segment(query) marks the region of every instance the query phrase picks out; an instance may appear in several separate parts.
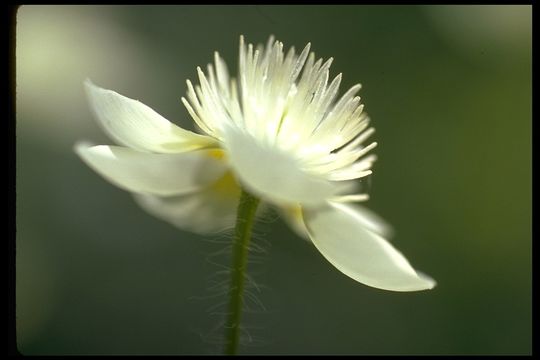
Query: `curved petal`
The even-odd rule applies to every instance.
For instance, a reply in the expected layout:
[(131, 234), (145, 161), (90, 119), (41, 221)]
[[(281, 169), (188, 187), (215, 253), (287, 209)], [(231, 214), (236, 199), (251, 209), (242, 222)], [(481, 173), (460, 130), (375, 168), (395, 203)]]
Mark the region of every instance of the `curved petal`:
[(301, 203), (307, 205), (316, 205), (322, 203), (325, 199), (334, 195), (341, 190), (340, 184), (332, 183), (321, 177), (309, 173), (303, 170), (300, 162), (285, 152), (281, 151), (274, 146), (261, 144), (248, 134), (231, 126), (224, 126), (223, 131), (224, 146), (228, 152), (231, 166), (242, 182), (249, 190), (266, 200), (278, 204), (284, 204)]
[(302, 208), (298, 205), (294, 206), (283, 206), (277, 208), (283, 219), (288, 225), (297, 235), (306, 240), (310, 241), (310, 239), (305, 225), (302, 216)]
[[(357, 204), (348, 204), (347, 206), (353, 209), (356, 214), (357, 214), (356, 219), (362, 222), (366, 228), (374, 232), (383, 237), (388, 238), (393, 237), (394, 231), (391, 225), (385, 220), (377, 214), (368, 208), (364, 206)], [(331, 203), (342, 203), (344, 202), (338, 201), (331, 201)]]
[(427, 276), (416, 272), (402, 254), (383, 238), (365, 227), (364, 221), (358, 213), (350, 206), (343, 204), (329, 204), (328, 206), (310, 210), (304, 209), (303, 214), (305, 223), (309, 234), (314, 244), (327, 260), (346, 275), (357, 281), (376, 288), (397, 291), (413, 291), (429, 289), (435, 287), (435, 281)]
[(90, 146), (80, 142), (75, 148), (76, 153), (93, 169), (115, 185), (127, 191), (145, 193), (157, 195), (174, 195), (193, 191), (207, 185), (222, 176), (226, 169), (225, 163), (212, 155), (215, 150), (204, 150), (175, 154), (158, 154), (142, 152), (119, 146)]
[(236, 212), (240, 195), (240, 189), (229, 172), (227, 173), (213, 184), (198, 191), (188, 194), (170, 197), (163, 197), (139, 194), (134, 194), (135, 200), (144, 210), (157, 217), (168, 222), (181, 229), (202, 234), (206, 234), (220, 232), (234, 227), (236, 216)]
[(113, 91), (95, 86), (90, 80), (86, 80), (84, 84), (91, 107), (99, 123), (111, 138), (120, 144), (139, 150), (164, 153), (174, 153), (207, 147), (217, 143), (213, 138), (182, 129), (167, 120), (149, 107), (138, 101), (125, 97)]

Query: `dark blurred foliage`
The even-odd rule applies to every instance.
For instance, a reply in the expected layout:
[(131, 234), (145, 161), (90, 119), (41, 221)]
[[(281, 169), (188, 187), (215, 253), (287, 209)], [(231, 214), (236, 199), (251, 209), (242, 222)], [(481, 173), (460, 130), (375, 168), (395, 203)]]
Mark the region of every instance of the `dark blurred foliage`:
[(318, 56), (335, 58), (331, 74), (343, 73), (342, 91), (360, 81), (364, 87), (360, 93), (375, 126), (378, 158), (371, 181), (371, 200), (366, 204), (390, 222), (397, 232), (393, 242), (416, 267), (438, 280), (435, 290), (415, 293), (395, 293), (369, 288), (346, 277), (329, 264), (312, 245), (293, 234), (274, 212), (267, 215), (258, 227), (256, 240), (265, 250), (251, 270), (261, 289), (257, 297), (266, 309), (245, 315), (248, 331), (242, 353), (271, 354), (530, 354), (532, 345), (531, 220), (531, 7), (474, 6), (204, 6), (23, 6), (18, 13), (17, 36), (17, 287), (16, 292), (18, 349), (25, 354), (220, 354), (217, 325), (220, 317), (210, 309), (225, 300), (210, 289), (221, 267), (212, 263), (228, 264), (226, 255), (216, 255), (231, 238), (227, 234), (205, 237), (183, 232), (142, 212), (126, 193), (110, 185), (84, 165), (71, 150), (74, 143), (82, 138), (103, 144), (111, 143), (95, 124), (83, 96), (82, 81), (88, 76), (99, 85), (143, 101), (177, 124), (191, 129), (191, 120), (179, 100), (186, 90), (185, 79), (196, 79), (196, 67), (211, 62), (214, 49), (219, 51), (236, 74), (239, 34), (244, 34), (249, 42), (265, 42), (270, 34), (299, 50), (309, 41)]

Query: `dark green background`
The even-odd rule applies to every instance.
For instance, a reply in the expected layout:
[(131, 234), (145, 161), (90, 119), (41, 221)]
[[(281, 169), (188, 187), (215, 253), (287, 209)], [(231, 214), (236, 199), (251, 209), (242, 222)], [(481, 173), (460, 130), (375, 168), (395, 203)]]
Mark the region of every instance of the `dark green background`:
[(318, 56), (335, 58), (330, 74), (343, 73), (342, 92), (357, 82), (364, 84), (360, 94), (377, 130), (375, 138), (379, 143), (368, 205), (391, 223), (397, 232), (393, 242), (417, 268), (433, 276), (439, 284), (432, 292), (396, 293), (370, 288), (349, 279), (328, 263), (311, 244), (296, 237), (274, 213), (258, 227), (258, 242), (266, 250), (252, 270), (262, 290), (257, 296), (267, 310), (245, 316), (253, 341), (242, 353), (278, 354), (531, 354), (531, 95), (531, 7), (325, 6), (75, 6), (22, 6), (17, 15), (17, 321), (18, 349), (25, 354), (206, 354), (221, 353), (212, 330), (220, 318), (206, 309), (223, 301), (223, 297), (199, 299), (213, 294), (209, 289), (219, 268), (210, 261), (227, 264), (226, 256), (209, 256), (223, 248), (228, 236), (203, 237), (181, 231), (140, 211), (129, 195), (104, 181), (77, 158), (71, 148), (81, 138), (100, 144), (112, 143), (96, 126), (84, 98), (82, 83), (87, 76), (99, 85), (143, 101), (175, 123), (191, 129), (191, 119), (179, 100), (186, 90), (185, 79), (196, 80), (196, 67), (211, 62), (214, 49), (220, 52), (236, 74), (238, 38), (243, 33), (250, 42), (264, 42), (271, 33), (286, 44), (300, 49), (309, 41)]

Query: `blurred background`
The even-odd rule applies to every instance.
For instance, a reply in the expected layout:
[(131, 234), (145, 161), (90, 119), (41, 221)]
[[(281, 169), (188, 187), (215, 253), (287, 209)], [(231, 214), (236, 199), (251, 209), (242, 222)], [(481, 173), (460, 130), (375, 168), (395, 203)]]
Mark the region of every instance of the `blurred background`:
[(433, 276), (439, 283), (433, 291), (406, 293), (385, 292), (354, 282), (331, 266), (311, 244), (299, 238), (274, 214), (258, 226), (259, 240), (265, 251), (251, 270), (261, 289), (257, 296), (265, 309), (244, 317), (249, 330), (243, 354), (530, 354), (532, 345), (531, 220), (531, 48), (531, 6), (211, 6), (20, 6), (16, 17), (16, 145), (17, 155), (16, 310), (18, 350), (25, 354), (220, 354), (218, 318), (211, 308), (226, 299), (212, 296), (211, 286), (220, 268), (212, 262), (228, 264), (228, 258), (210, 256), (223, 248), (228, 235), (204, 237), (178, 230), (138, 209), (130, 195), (107, 183), (77, 158), (71, 148), (78, 139), (101, 144), (113, 143), (97, 127), (84, 96), (82, 83), (87, 76), (99, 85), (144, 102), (175, 123), (193, 130), (192, 121), (179, 99), (186, 93), (185, 79), (196, 79), (196, 66), (206, 66), (218, 49), (235, 75), (240, 33), (250, 42), (265, 42), (271, 33), (290, 47), (302, 48), (309, 41), (318, 57), (335, 57), (330, 75), (343, 74), (342, 92), (359, 81), (364, 86), (360, 93), (377, 130), (378, 158), (371, 181), (371, 200), (366, 204), (390, 222), (396, 231), (393, 242), (416, 268)]

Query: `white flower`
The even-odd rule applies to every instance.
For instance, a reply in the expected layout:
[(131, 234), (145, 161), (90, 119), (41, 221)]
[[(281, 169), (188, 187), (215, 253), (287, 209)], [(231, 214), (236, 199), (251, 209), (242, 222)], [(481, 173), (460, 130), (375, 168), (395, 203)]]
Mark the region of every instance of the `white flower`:
[(216, 52), (214, 66), (209, 65), (206, 75), (198, 68), (199, 85), (194, 87), (189, 80), (187, 98), (182, 100), (203, 135), (179, 128), (142, 103), (98, 87), (87, 80), (85, 84), (91, 106), (99, 122), (110, 137), (122, 146), (93, 146), (78, 144), (75, 150), (87, 164), (112, 183), (133, 193), (138, 203), (149, 212), (182, 228), (201, 233), (219, 231), (233, 224), (241, 186), (278, 209), (297, 232), (306, 235), (329, 262), (345, 274), (357, 281), (377, 288), (399, 291), (412, 291), (432, 288), (435, 284), (432, 279), (415, 271), (404, 257), (384, 237), (387, 229), (376, 215), (354, 203), (368, 199), (366, 194), (355, 194), (358, 179), (369, 175), (376, 156), (367, 154), (377, 143), (363, 144), (373, 132), (357, 95), (360, 85), (355, 85), (336, 102), (341, 73), (329, 83), (329, 68), (332, 61), (316, 60), (308, 44), (298, 56), (292, 48), (284, 55), (283, 44), (270, 38), (266, 47), (246, 45), (240, 38), (239, 79), (230, 78), (225, 63)]

